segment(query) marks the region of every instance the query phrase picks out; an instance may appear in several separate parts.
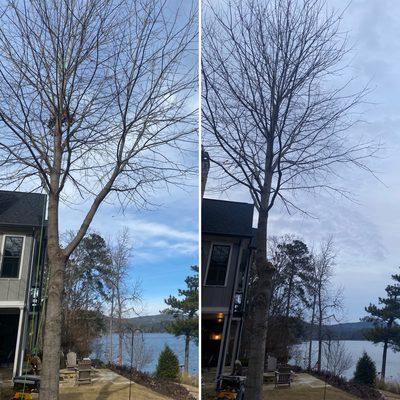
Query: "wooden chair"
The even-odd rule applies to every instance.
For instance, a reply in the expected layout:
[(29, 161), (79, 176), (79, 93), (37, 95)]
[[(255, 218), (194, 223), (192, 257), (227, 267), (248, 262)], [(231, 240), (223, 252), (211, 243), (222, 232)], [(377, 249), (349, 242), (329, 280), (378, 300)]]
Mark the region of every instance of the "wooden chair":
[(78, 362), (78, 366), (76, 369), (76, 384), (83, 384), (81, 383), (87, 384), (85, 383), (91, 384), (92, 382), (92, 369), (91, 360), (89, 359), (84, 359)]
[(67, 354), (66, 361), (66, 365), (67, 369), (72, 370), (76, 369), (77, 365), (77, 356), (75, 352), (70, 352)]
[(290, 388), (291, 384), (291, 374), (292, 374), (290, 369), (288, 370), (287, 369), (283, 370), (275, 371), (275, 388), (276, 388), (280, 385), (288, 385)]

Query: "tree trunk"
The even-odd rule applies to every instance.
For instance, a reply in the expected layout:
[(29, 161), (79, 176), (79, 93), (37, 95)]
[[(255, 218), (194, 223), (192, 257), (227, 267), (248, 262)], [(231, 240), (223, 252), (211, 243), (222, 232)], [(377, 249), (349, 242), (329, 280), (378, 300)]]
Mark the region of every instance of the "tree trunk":
[(114, 304), (114, 289), (112, 289), (111, 302), (110, 320), (109, 323), (109, 363), (112, 364), (113, 362), (113, 324)]
[(189, 356), (190, 340), (190, 336), (186, 335), (185, 338), (185, 346), (184, 365), (184, 371), (188, 376), (189, 372)]
[(312, 367), (312, 346), (314, 327), (315, 318), (316, 298), (316, 297), (314, 293), (313, 301), (312, 314), (310, 328), (309, 350), (308, 357), (308, 370), (311, 371)]
[(387, 338), (384, 342), (383, 351), (382, 361), (381, 376), (382, 381), (385, 381), (386, 364), (387, 356), (388, 342)]
[(253, 400), (260, 400), (262, 395), (263, 377), (264, 370), (268, 311), (272, 280), (274, 270), (272, 264), (268, 263), (266, 255), (268, 211), (268, 199), (269, 189), (267, 189), (264, 196), (261, 200), (261, 205), (259, 213), (257, 228), (257, 235), (256, 239), (257, 247), (255, 258), (255, 268), (257, 279), (252, 289), (251, 298), (251, 302), (248, 315), (251, 323), (251, 335), (249, 343), (249, 362), (246, 385), (246, 398)]
[(123, 330), (122, 323), (123, 313), (121, 300), (121, 296), (119, 284), (118, 284), (116, 297), (117, 303), (117, 308), (118, 328), (118, 365), (122, 366), (123, 362), (122, 347), (123, 343)]
[(322, 326), (323, 318), (321, 306), (320, 307), (319, 315), (318, 328), (318, 353), (317, 368), (318, 372), (321, 372), (322, 356)]
[(122, 345), (123, 347), (123, 333), (120, 331), (118, 334), (118, 363), (121, 367), (123, 363)]
[[(385, 379), (386, 367), (387, 354), (388, 344), (389, 339), (384, 340), (384, 344), (382, 360), (381, 378), (384, 382)], [(391, 333), (389, 333), (392, 327), (394, 321), (392, 320), (394, 319), (390, 319), (387, 324), (388, 335), (389, 334)]]
[(293, 274), (291, 274), (288, 284), (288, 288), (287, 301), (285, 314), (286, 320), (288, 320), (290, 313), (291, 298), (293, 282)]
[(284, 358), (285, 356), (285, 361), (287, 364), (289, 357), (289, 338), (290, 324), (289, 320), (291, 303), (291, 299), (293, 283), (293, 273), (291, 273), (290, 278), (288, 284), (288, 288), (287, 301), (285, 315), (285, 321), (284, 334), (283, 332), (284, 337), (282, 339), (283, 346), (285, 353)]
[(59, 247), (58, 234), (58, 200), (50, 195), (49, 200), (48, 235), (47, 251), (48, 257), (49, 278), (48, 287), (48, 296), (44, 329), (43, 359), (41, 377), (41, 381), (40, 400), (57, 400), (59, 397), (59, 373), (60, 361), (61, 339), (61, 309), (63, 290), (65, 266), (66, 266), (66, 258)]

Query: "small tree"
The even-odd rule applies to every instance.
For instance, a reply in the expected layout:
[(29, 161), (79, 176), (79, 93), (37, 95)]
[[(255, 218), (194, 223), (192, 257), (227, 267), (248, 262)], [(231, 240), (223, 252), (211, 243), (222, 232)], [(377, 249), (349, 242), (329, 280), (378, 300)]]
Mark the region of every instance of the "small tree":
[[(109, 335), (110, 339), (109, 358), (110, 362), (113, 362), (113, 341), (112, 336), (115, 331), (118, 335), (118, 364), (123, 365), (123, 341), (125, 333), (124, 319), (128, 318), (133, 315), (141, 313), (138, 307), (141, 301), (141, 290), (140, 283), (129, 278), (129, 273), (132, 269), (129, 262), (131, 255), (131, 248), (129, 232), (125, 226), (118, 234), (115, 245), (111, 246), (112, 271), (109, 278), (109, 284), (111, 288), (111, 305), (109, 325)], [(114, 324), (114, 317), (116, 323)]]
[(340, 376), (353, 365), (353, 361), (352, 356), (348, 353), (346, 348), (344, 344), (339, 340), (328, 341), (327, 345), (324, 349), (324, 357), (327, 361), (327, 370), (331, 373), (336, 376)]
[(192, 276), (189, 276), (184, 280), (188, 288), (183, 290), (179, 289), (178, 292), (181, 299), (171, 296), (164, 302), (170, 307), (162, 312), (173, 315), (175, 319), (171, 323), (166, 326), (167, 331), (176, 336), (185, 336), (185, 352), (184, 369), (185, 373), (189, 373), (189, 352), (190, 340), (198, 340), (198, 280), (198, 266), (192, 266), (191, 268), (196, 274)]
[(157, 366), (156, 371), (156, 376), (159, 378), (175, 380), (179, 377), (179, 362), (177, 357), (167, 344), (164, 349), (161, 353), (159, 357)]
[(376, 368), (375, 364), (366, 352), (363, 352), (363, 354), (358, 361), (356, 366), (356, 370), (354, 374), (354, 381), (358, 383), (373, 386), (375, 385), (376, 373)]
[(132, 367), (137, 370), (140, 371), (152, 362), (154, 357), (153, 349), (147, 346), (145, 341), (139, 336), (135, 336), (133, 342), (133, 350), (132, 347), (132, 341), (130, 337), (126, 337), (125, 343), (127, 354), (132, 354), (133, 358), (132, 359)]
[[(326, 241), (321, 243), (320, 251), (315, 256), (314, 269), (314, 285), (311, 291), (312, 299), (312, 323), (311, 328), (313, 330), (314, 320), (317, 324), (318, 355), (317, 360), (317, 368), (320, 373), (322, 364), (323, 327), (326, 324), (333, 319), (338, 322), (338, 314), (342, 309), (342, 302), (343, 296), (340, 288), (335, 291), (332, 290), (332, 281), (334, 274), (335, 259), (336, 255), (334, 249), (332, 237)], [(312, 341), (310, 337), (309, 348), (309, 363), (308, 367), (311, 368)]]

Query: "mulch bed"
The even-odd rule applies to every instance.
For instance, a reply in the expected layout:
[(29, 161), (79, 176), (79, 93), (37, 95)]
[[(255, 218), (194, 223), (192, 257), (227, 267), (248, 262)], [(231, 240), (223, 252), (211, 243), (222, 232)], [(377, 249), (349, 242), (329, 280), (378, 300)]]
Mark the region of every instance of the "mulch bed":
[(196, 400), (190, 393), (186, 388), (173, 381), (165, 380), (157, 378), (149, 374), (138, 371), (133, 369), (131, 374), (129, 368), (123, 366), (111, 365), (107, 364), (106, 367), (119, 374), (129, 379), (131, 377), (134, 382), (146, 387), (156, 392), (166, 396), (171, 397), (175, 400)]
[(332, 375), (328, 372), (324, 372), (318, 373), (314, 371), (306, 371), (316, 377), (326, 382), (332, 386), (351, 394), (364, 400), (387, 400), (387, 397), (375, 388), (369, 386), (356, 383), (352, 381), (348, 381), (344, 378)]

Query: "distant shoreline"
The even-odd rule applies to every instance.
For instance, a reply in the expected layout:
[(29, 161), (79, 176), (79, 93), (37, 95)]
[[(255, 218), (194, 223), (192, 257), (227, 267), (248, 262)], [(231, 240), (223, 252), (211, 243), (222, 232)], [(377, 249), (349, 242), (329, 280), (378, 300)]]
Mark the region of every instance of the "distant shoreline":
[[(122, 325), (126, 330), (127, 326), (130, 329), (139, 329), (146, 333), (167, 333), (166, 326), (173, 320), (173, 316), (166, 314), (155, 314), (157, 315), (139, 316), (131, 318), (126, 318), (122, 320)], [(109, 325), (110, 317), (105, 315), (104, 314), (104, 320), (107, 328), (104, 332), (105, 335)], [(113, 333), (119, 333), (115, 323)], [(114, 317), (112, 321), (117, 321)]]

